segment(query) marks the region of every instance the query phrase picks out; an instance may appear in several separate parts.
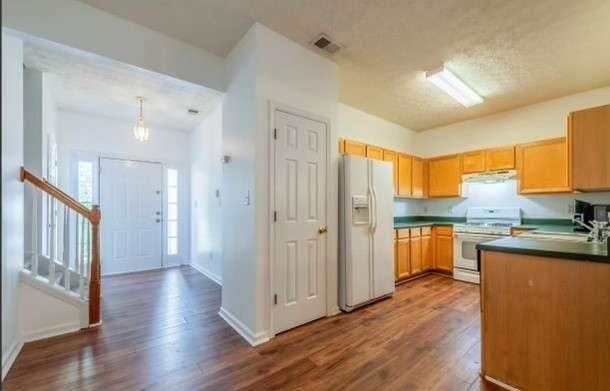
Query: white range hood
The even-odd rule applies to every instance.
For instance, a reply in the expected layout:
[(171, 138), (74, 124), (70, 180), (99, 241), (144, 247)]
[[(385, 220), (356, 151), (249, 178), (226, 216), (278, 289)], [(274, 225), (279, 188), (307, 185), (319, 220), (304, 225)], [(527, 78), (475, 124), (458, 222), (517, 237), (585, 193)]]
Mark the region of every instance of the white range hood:
[(516, 170), (504, 170), (500, 171), (497, 171), (481, 173), (469, 174), (464, 174), (462, 177), (462, 181), (465, 183), (495, 183), (502, 182), (513, 179), (517, 179), (517, 174)]

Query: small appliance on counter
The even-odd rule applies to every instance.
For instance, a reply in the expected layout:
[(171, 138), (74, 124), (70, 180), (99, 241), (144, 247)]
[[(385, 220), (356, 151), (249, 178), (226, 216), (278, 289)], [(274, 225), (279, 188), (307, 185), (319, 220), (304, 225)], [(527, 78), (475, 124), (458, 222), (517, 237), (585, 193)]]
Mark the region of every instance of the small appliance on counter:
[[(574, 200), (574, 219), (579, 220), (586, 224), (591, 224), (591, 221), (605, 222), (610, 225), (610, 204), (602, 204), (594, 205), (584, 201), (578, 200)], [(577, 223), (574, 223), (574, 232), (588, 232), (588, 229)]]
[(479, 284), (480, 276), (476, 246), (477, 244), (498, 239), (502, 237), (510, 236), (512, 226), (521, 224), (521, 212), (520, 208), (508, 207), (503, 208), (497, 207), (482, 208), (480, 207), (467, 208), (466, 224), (455, 224), (453, 229), (454, 231), (454, 266), (453, 275), (454, 279), (475, 283)]

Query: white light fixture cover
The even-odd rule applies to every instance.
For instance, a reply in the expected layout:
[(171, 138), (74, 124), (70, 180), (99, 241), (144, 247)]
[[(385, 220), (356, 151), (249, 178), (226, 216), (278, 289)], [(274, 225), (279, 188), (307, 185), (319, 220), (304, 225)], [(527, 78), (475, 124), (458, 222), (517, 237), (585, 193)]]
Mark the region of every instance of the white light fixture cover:
[(144, 98), (142, 97), (137, 97), (139, 104), (139, 115), (136, 124), (133, 128), (133, 132), (136, 139), (141, 142), (147, 142), (149, 138), (149, 129), (145, 126), (143, 116), (142, 105)]
[(434, 71), (430, 71), (426, 72), (426, 79), (428, 80), (452, 97), (464, 106), (469, 107), (483, 102), (483, 98), (447, 68), (444, 66)]

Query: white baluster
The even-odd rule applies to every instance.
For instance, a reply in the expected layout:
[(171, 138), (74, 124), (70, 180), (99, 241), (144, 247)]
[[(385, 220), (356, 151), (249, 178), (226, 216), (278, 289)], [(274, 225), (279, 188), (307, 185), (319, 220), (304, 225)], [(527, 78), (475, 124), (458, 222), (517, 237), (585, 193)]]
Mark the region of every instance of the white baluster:
[(69, 291), (71, 282), (70, 279), (70, 262), (69, 245), (70, 221), (69, 217), (70, 215), (70, 211), (66, 204), (64, 206), (63, 232), (63, 255), (64, 277), (64, 285), (65, 289)]
[(32, 221), (32, 247), (31, 268), (31, 272), (32, 276), (36, 277), (38, 273), (38, 262), (39, 258), (38, 239), (38, 205), (37, 198), (38, 192), (33, 191), (33, 198)]
[(55, 239), (56, 237), (55, 217), (54, 209), (55, 199), (51, 197), (49, 204), (50, 204), (50, 209), (48, 215), (50, 216), (49, 229), (50, 227), (49, 250), (49, 258), (48, 277), (50, 285), (55, 285), (55, 264), (56, 254), (55, 247), (56, 241)]
[(84, 284), (85, 280), (84, 267), (85, 269), (84, 260), (84, 247), (83, 242), (85, 225), (85, 221), (83, 217), (77, 214), (77, 241), (77, 257), (79, 276), (79, 294), (81, 298), (84, 298)]
[(90, 220), (86, 220), (87, 227), (86, 230), (87, 237), (86, 244), (87, 242), (86, 249), (86, 273), (85, 275), (88, 280), (90, 278), (91, 264), (91, 225), (89, 221)]

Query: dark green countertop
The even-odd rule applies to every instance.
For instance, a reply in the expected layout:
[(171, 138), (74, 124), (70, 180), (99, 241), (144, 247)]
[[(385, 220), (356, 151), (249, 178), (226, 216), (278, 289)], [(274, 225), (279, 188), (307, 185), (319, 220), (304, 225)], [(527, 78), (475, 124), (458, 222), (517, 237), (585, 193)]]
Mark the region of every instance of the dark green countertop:
[(394, 229), (408, 228), (412, 228), (428, 226), (441, 225), (452, 225), (458, 223), (464, 223), (466, 218), (458, 217), (432, 216), (403, 216), (399, 217), (394, 217)]
[(534, 231), (549, 233), (573, 233), (573, 223), (568, 219), (552, 219), (530, 218), (522, 218), (522, 224), (513, 228), (519, 229), (536, 230)]
[(482, 251), (491, 251), (556, 258), (565, 259), (606, 263), (610, 265), (610, 256), (609, 258), (606, 244), (595, 244), (587, 242), (574, 242), (513, 237), (508, 237), (478, 244), (476, 248)]

